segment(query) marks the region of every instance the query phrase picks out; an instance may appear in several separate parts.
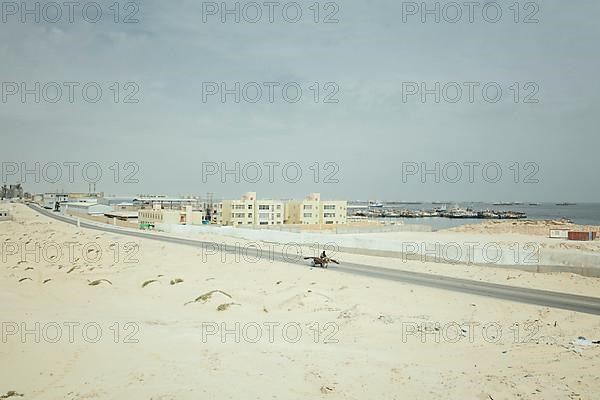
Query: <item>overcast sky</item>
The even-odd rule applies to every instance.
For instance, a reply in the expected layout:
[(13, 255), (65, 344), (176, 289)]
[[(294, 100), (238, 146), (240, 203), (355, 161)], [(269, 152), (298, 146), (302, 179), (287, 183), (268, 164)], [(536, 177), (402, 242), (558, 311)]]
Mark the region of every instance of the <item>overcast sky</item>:
[[(103, 14), (95, 24), (84, 20), (81, 7), (75, 9), (72, 23), (66, 5), (56, 23), (54, 8), (40, 9), (40, 21), (5, 4), (0, 25), (0, 76), (3, 84), (0, 108), (0, 158), (6, 185), (21, 180), (12, 163), (34, 170), (36, 162), (46, 167), (37, 184), (35, 174), (25, 175), (24, 186), (28, 191), (88, 190), (80, 166), (96, 162), (103, 170), (96, 189), (115, 194), (161, 193), (173, 195), (215, 193), (215, 197), (238, 197), (243, 191), (257, 191), (260, 197), (297, 198), (316, 191), (326, 198), (423, 200), (544, 201), (597, 201), (600, 197), (600, 125), (599, 88), (600, 1), (519, 3), (519, 16), (509, 2), (499, 2), (503, 15), (493, 24), (497, 8), (480, 3), (473, 11), (472, 24), (467, 6), (457, 23), (445, 21), (455, 18), (457, 10), (440, 3), (440, 23), (410, 6), (398, 1), (320, 2), (318, 17), (312, 1), (298, 1), (303, 15), (293, 24), (297, 8), (280, 3), (269, 22), (269, 8), (261, 4), (262, 17), (253, 24), (257, 8), (248, 6), (237, 24), (234, 15), (223, 15), (210, 4), (199, 1), (139, 1), (139, 11), (122, 1), (117, 24), (112, 1), (99, 1)], [(238, 81), (242, 87), (253, 81), (262, 87), (262, 97), (255, 103), (256, 87), (249, 84), (237, 104), (234, 95), (207, 94), (223, 83), (231, 90)], [(92, 81), (103, 90), (97, 103), (83, 98), (82, 87)], [(413, 91), (423, 83), (432, 91), (440, 83), (439, 104), (433, 92), (423, 98)], [(40, 103), (29, 93), (22, 102), (21, 83), (35, 93), (35, 82), (40, 82)], [(234, 174), (223, 176), (213, 167), (233, 169), (240, 162), (239, 184)], [(62, 178), (56, 183), (47, 182), (55, 175), (53, 162), (62, 165)], [(72, 184), (64, 162), (78, 162)], [(62, 84), (62, 97), (54, 104), (55, 88), (49, 82)], [(77, 82), (72, 103), (65, 82)], [(420, 169), (434, 170), (439, 162), (439, 183), (434, 172), (422, 177)], [(265, 82), (276, 82), (272, 103)], [(255, 182), (256, 164), (262, 166), (262, 178)], [(292, 102), (297, 86), (303, 90), (297, 102)], [(498, 101), (492, 102), (497, 87), (503, 89)], [(87, 8), (87, 19), (95, 18), (95, 9)], [(473, 102), (465, 82), (473, 82)], [(456, 101), (456, 84), (462, 89), (462, 98)], [(138, 23), (122, 23), (128, 14)], [(481, 90), (488, 83), (488, 101)], [(281, 88), (288, 83), (287, 101)], [(120, 172), (115, 184), (115, 162)], [(298, 166), (303, 175), (295, 182)], [(236, 2), (225, 2), (232, 10)], [(495, 178), (499, 167), (503, 177)]]

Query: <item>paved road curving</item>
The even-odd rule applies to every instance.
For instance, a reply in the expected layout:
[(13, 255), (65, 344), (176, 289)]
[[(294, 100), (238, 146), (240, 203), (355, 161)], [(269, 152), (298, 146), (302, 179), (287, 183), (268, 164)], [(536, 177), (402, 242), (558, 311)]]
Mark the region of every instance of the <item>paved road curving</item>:
[[(600, 298), (576, 295), (550, 291), (517, 287), (423, 273), (392, 269), (359, 264), (343, 263), (332, 268), (331, 272), (351, 273), (368, 277), (395, 281), (445, 290), (517, 302), (537, 305), (591, 314), (600, 315)], [(129, 230), (105, 225), (89, 223), (82, 220), (79, 226), (86, 228), (135, 237), (203, 248), (207, 250), (213, 250), (215, 245), (219, 245), (222, 250), (232, 253), (236, 251), (234, 247), (215, 243), (148, 233), (141, 231)], [(63, 222), (75, 225), (77, 223), (72, 219), (36, 206), (28, 205), (34, 210), (42, 214)], [(281, 254), (274, 254), (273, 259), (279, 261), (306, 267), (304, 260), (292, 260)], [(246, 257), (252, 257), (252, 254), (246, 254), (253, 250), (245, 248)]]

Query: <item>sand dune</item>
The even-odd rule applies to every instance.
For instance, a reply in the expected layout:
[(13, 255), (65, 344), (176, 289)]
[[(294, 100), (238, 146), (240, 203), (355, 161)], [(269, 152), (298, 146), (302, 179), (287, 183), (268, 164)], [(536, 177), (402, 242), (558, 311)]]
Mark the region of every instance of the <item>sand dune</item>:
[[(0, 286), (2, 324), (0, 396), (14, 390), (25, 399), (108, 399), (293, 398), (362, 399), (366, 398), (489, 399), (594, 399), (600, 388), (600, 346), (576, 341), (579, 336), (599, 340), (600, 318), (594, 316), (337, 273), (333, 267), (327, 270), (302, 267), (266, 260), (251, 262), (213, 256), (204, 261), (197, 249), (82, 229), (56, 222), (20, 205), (13, 205), (14, 221), (0, 223), (0, 244), (4, 242)], [(402, 263), (378, 257), (347, 255), (353, 259), (449, 274), (508, 283), (578, 291), (600, 296), (598, 281), (588, 277), (571, 281), (571, 274), (555, 274), (538, 278), (518, 273), (464, 266)], [(8, 242), (21, 246), (38, 244), (48, 252), (35, 259), (34, 253), (6, 255)], [(63, 254), (50, 253), (55, 245), (62, 248)]]

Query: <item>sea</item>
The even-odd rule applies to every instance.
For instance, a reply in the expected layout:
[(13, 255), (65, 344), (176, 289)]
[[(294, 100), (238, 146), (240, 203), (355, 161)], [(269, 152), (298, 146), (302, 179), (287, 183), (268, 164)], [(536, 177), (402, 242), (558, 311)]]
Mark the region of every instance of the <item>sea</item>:
[[(394, 208), (398, 209), (403, 208), (413, 210), (427, 210), (446, 205), (448, 209), (455, 207), (468, 208), (478, 211), (485, 210), (508, 211), (514, 211), (526, 213), (528, 220), (554, 220), (565, 218), (576, 224), (600, 226), (600, 203), (579, 203), (571, 205), (558, 205), (555, 203), (539, 203), (539, 205), (531, 205), (527, 203), (522, 204), (504, 205), (494, 205), (493, 203), (477, 202), (467, 202), (429, 203), (425, 202), (418, 204), (400, 204), (399, 203), (384, 203), (384, 208)], [(435, 217), (428, 217), (426, 218), (378, 218), (378, 220), (389, 222), (401, 221), (405, 224), (410, 224), (429, 225), (435, 230), (445, 229), (470, 224), (475, 224), (484, 222), (489, 220), (481, 219), (454, 219)]]

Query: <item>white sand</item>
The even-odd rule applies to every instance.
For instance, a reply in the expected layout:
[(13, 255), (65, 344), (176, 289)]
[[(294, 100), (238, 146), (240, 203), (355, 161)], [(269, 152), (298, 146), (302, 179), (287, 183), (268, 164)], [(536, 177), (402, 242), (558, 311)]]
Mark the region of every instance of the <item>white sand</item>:
[[(313, 398), (348, 399), (396, 398), (451, 399), (594, 399), (600, 390), (600, 346), (575, 346), (569, 343), (579, 336), (600, 340), (600, 317), (343, 274), (331, 270), (313, 269), (264, 260), (253, 263), (211, 256), (205, 263), (198, 249), (81, 229), (48, 219), (20, 205), (14, 205), (14, 222), (0, 222), (0, 242), (53, 244), (79, 243), (71, 260), (66, 253), (60, 258), (21, 261), (21, 255), (8, 256), (1, 263), (0, 299), (4, 336), (0, 346), (0, 395), (12, 390), (25, 395), (23, 399), (194, 399), (203, 398), (284, 399)], [(513, 271), (419, 263), (376, 257), (341, 255), (356, 261), (429, 271), (522, 285), (600, 295), (598, 280), (565, 274), (537, 275)], [(242, 335), (237, 343), (233, 333), (222, 339), (220, 333), (203, 338), (203, 331), (224, 323), (232, 331), (239, 322)], [(467, 336), (454, 343), (453, 324), (477, 323), (472, 340)], [(7, 334), (15, 325), (35, 331), (35, 323), (40, 323), (38, 344), (33, 335)], [(94, 251), (82, 255), (81, 247), (88, 243), (100, 245), (102, 252), (97, 261), (91, 261)], [(138, 244), (137, 262), (125, 262), (126, 247), (130, 241)], [(90, 343), (96, 334), (93, 327), (87, 330), (87, 342), (80, 328), (87, 323), (96, 323), (103, 331), (97, 343)], [(209, 300), (183, 305), (200, 295), (218, 289), (232, 296), (215, 292)], [(406, 331), (425, 323), (426, 334), (403, 335)], [(484, 333), (480, 327), (493, 322), (502, 328), (501, 336), (491, 327)], [(265, 323), (278, 323), (271, 342)], [(433, 328), (438, 322), (444, 333), (437, 344)], [(62, 338), (51, 344), (56, 332), (54, 322), (62, 328)], [(263, 329), (257, 343), (249, 343), (255, 336), (255, 323)], [(73, 344), (69, 339), (68, 322), (75, 322)], [(104, 278), (113, 282), (89, 286), (88, 282)], [(293, 344), (295, 326), (300, 326), (301, 338)], [(226, 303), (234, 303), (222, 312), (216, 309)], [(171, 285), (169, 280), (183, 278), (183, 283)], [(281, 326), (289, 324), (287, 341)], [(336, 342), (324, 343), (333, 332)], [(143, 281), (159, 280), (141, 288)], [(316, 323), (321, 331), (315, 341)], [(120, 335), (115, 343), (116, 322)], [(518, 277), (506, 281), (507, 273)]]

